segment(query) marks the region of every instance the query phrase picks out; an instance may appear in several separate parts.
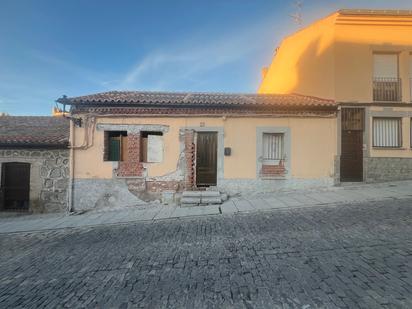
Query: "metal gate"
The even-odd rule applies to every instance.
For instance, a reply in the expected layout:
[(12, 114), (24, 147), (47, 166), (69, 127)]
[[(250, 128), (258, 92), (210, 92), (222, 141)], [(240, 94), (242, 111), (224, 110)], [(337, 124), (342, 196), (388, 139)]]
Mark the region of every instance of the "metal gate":
[(11, 162), (13, 163), (2, 163), (2, 188), (4, 196), (4, 209), (7, 210), (25, 211), (29, 209), (30, 176), (30, 163)]
[(198, 132), (197, 135), (196, 158), (196, 185), (201, 187), (202, 186), (215, 186), (217, 182), (217, 132)]
[(340, 169), (341, 182), (354, 181), (363, 181), (363, 142), (364, 120), (364, 108), (342, 108), (341, 121), (342, 126), (341, 135), (341, 146)]

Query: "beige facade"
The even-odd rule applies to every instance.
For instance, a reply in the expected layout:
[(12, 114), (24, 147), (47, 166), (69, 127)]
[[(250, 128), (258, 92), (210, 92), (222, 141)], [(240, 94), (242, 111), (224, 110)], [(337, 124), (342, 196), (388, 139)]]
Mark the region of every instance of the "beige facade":
[[(210, 116), (206, 117), (186, 116), (152, 116), (148, 117), (126, 116), (97, 116), (91, 121), (92, 125), (79, 127), (72, 125), (72, 175), (73, 189), (72, 196), (74, 207), (79, 209), (109, 206), (139, 204), (143, 200), (161, 198), (161, 192), (171, 190), (180, 192), (186, 188), (184, 184), (186, 175), (185, 162), (182, 157), (185, 147), (183, 134), (188, 130), (193, 130), (195, 135), (199, 132), (214, 132), (218, 135), (217, 150), (217, 189), (230, 194), (241, 193), (255, 193), (282, 190), (286, 188), (309, 188), (333, 185), (335, 172), (336, 140), (336, 117), (333, 113), (325, 116), (296, 115), (284, 116)], [(104, 161), (105, 147), (105, 130), (135, 132), (137, 128), (142, 131), (152, 128), (163, 128), (162, 147), (147, 151), (163, 151), (162, 161), (155, 163), (142, 162), (142, 174), (137, 177), (124, 177), (117, 174), (121, 162)], [(262, 150), (262, 135), (266, 132), (284, 132), (284, 164), (286, 168), (285, 174), (274, 177), (264, 177), (260, 174)], [(224, 155), (224, 148), (230, 148), (230, 155)], [(75, 116), (85, 120), (87, 114)], [(137, 186), (144, 186), (143, 190), (135, 188)]]
[[(223, 157), (223, 175), (225, 179), (258, 179), (256, 166), (257, 158), (256, 149), (257, 145), (256, 132), (258, 127), (275, 128), (289, 128), (291, 132), (291, 157), (286, 159), (290, 162), (290, 177), (300, 179), (313, 179), (332, 178), (334, 174), (333, 160), (336, 153), (336, 122), (334, 117), (319, 118), (315, 117), (277, 118), (273, 117), (241, 117), (237, 118), (227, 117), (206, 118), (202, 117), (144, 117), (140, 118), (136, 117), (119, 118), (96, 117), (96, 124), (129, 125), (163, 125), (169, 128), (168, 132), (163, 135), (164, 147), (164, 160), (159, 163), (144, 163), (147, 177), (161, 177), (176, 171), (181, 147), (179, 140), (179, 131), (189, 128), (202, 128), (206, 130), (214, 131), (218, 128), (223, 130), (224, 140), (224, 147), (230, 147), (232, 151), (231, 155)], [(74, 149), (74, 178), (84, 178), (112, 179), (116, 163), (103, 161), (104, 145), (104, 131), (97, 129), (92, 137), (91, 146), (86, 149)], [(79, 145), (83, 144), (84, 128), (76, 128), (74, 144)], [(313, 145), (320, 145), (323, 147), (313, 147)]]
[[(332, 99), (346, 108), (363, 108), (365, 116), (365, 124), (362, 144), (364, 167), (363, 180), (378, 179), (375, 172), (373, 178), (368, 177), (368, 161), (378, 162), (377, 158), (386, 159), (381, 161), (382, 169), (399, 169), (399, 173), (384, 172), (378, 181), (397, 179), (397, 174), (402, 179), (412, 177), (411, 165), (404, 160), (395, 160), (412, 158), (411, 143), (411, 123), (412, 31), (412, 15), (409, 11), (341, 10), (284, 39), (277, 51), (269, 68), (263, 70), (263, 79), (258, 90), (259, 93), (297, 93)], [(400, 119), (400, 129), (383, 131), (383, 120), (381, 129), (378, 125), (378, 119), (387, 118), (386, 124)], [(342, 135), (338, 134), (338, 156), (342, 155)], [(375, 142), (382, 138), (391, 139), (399, 139), (399, 142), (388, 141)], [(341, 116), (339, 116), (338, 131), (341, 127)]]

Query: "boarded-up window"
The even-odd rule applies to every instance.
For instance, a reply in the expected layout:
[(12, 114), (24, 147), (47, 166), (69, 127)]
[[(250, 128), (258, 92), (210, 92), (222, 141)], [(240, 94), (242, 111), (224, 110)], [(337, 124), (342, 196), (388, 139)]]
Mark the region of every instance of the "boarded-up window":
[(264, 161), (269, 161), (266, 163), (270, 163), (272, 160), (275, 165), (279, 162), (275, 162), (283, 159), (284, 149), (284, 134), (280, 133), (264, 133), (263, 136), (263, 151), (262, 156)]
[(373, 147), (385, 147), (394, 148), (402, 146), (401, 137), (401, 122), (402, 124), (401, 118), (373, 118)]
[(396, 54), (374, 54), (374, 78), (398, 78), (398, 55)]
[(123, 131), (105, 131), (104, 136), (104, 161), (123, 161), (127, 160), (127, 132)]
[(163, 161), (164, 144), (163, 141), (163, 132), (146, 132), (142, 131), (141, 134), (141, 161), (149, 163), (159, 163)]

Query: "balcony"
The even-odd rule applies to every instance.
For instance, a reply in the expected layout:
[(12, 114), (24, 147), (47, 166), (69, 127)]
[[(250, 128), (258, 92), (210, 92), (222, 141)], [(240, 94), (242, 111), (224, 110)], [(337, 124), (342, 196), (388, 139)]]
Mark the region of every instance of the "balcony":
[(401, 97), (402, 88), (401, 83), (401, 78), (376, 78), (376, 76), (373, 80), (373, 100), (376, 102), (401, 102), (402, 98)]

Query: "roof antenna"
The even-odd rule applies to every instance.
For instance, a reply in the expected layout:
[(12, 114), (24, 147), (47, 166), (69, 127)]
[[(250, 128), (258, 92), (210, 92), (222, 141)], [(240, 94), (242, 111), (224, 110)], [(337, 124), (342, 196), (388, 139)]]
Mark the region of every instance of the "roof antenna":
[(302, 12), (303, 0), (295, 0), (294, 3), (295, 11), (294, 13), (289, 15), (293, 20), (299, 27), (299, 28), (302, 27), (303, 20), (302, 16)]

